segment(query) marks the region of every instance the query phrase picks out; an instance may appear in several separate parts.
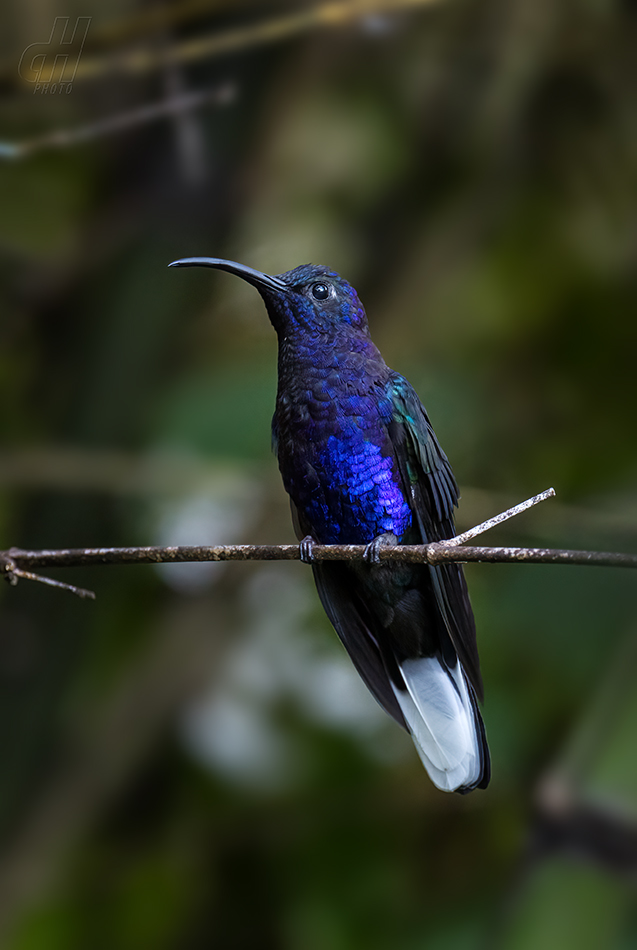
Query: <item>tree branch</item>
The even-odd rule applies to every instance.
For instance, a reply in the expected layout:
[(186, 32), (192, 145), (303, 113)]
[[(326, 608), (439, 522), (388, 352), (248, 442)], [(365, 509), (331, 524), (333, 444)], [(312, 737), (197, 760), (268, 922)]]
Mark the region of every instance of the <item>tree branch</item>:
[(555, 491), (552, 487), (524, 501), (491, 518), (477, 526), (468, 530), (445, 542), (447, 545), (460, 545), (473, 538), (487, 531), (501, 523), (546, 500), (555, 496)]
[[(82, 56), (74, 72), (74, 82), (122, 74), (137, 75), (163, 68), (166, 62), (192, 63), (288, 40), (319, 29), (331, 29), (345, 27), (369, 17), (407, 12), (435, 4), (438, 0), (326, 0), (308, 8), (285, 13), (254, 23), (243, 24), (224, 31), (216, 29), (208, 33), (181, 40), (167, 49), (158, 50), (150, 46), (128, 49), (118, 48), (112, 55)], [(58, 83), (64, 75), (64, 66), (61, 62), (49, 73), (49, 82)], [(37, 81), (37, 75), (26, 73), (26, 80), (32, 82)]]
[[(92, 592), (33, 574), (25, 569), (32, 567), (66, 567), (113, 564), (150, 564), (183, 562), (269, 560), (301, 560), (300, 546), (296, 544), (264, 545), (238, 545), (94, 548), (29, 551), (14, 547), (0, 553), (0, 570), (11, 585), (15, 585), (20, 577), (67, 589), (81, 597), (95, 597)], [(451, 539), (422, 545), (381, 546), (377, 552), (379, 559), (436, 565), (452, 562), (514, 563), (543, 563), (637, 568), (637, 555), (618, 553), (564, 549), (514, 547), (467, 547), (463, 542), (555, 495), (554, 489), (549, 489)], [(366, 545), (342, 544), (313, 544), (312, 553), (313, 560), (355, 560), (364, 558)]]
[(171, 96), (161, 101), (106, 117), (73, 129), (60, 129), (19, 142), (0, 141), (0, 159), (20, 160), (45, 150), (63, 149), (114, 134), (137, 128), (170, 116), (182, 116), (208, 105), (226, 106), (232, 103), (236, 96), (236, 90), (231, 83), (226, 83), (216, 88), (199, 90)]
[[(0, 554), (2, 561), (9, 557), (18, 565), (27, 565), (35, 567), (70, 567), (115, 564), (146, 564), (211, 561), (284, 560), (300, 560), (299, 544), (259, 545), (237, 544), (208, 546), (161, 546), (46, 550), (35, 551), (12, 548)], [(401, 545), (379, 548), (378, 555), (380, 559), (436, 565), (451, 562), (502, 562), (555, 563), (606, 566), (637, 567), (637, 555), (619, 553), (545, 548), (507, 547), (471, 547), (443, 541), (424, 545)], [(312, 552), (313, 560), (362, 560), (367, 545), (332, 544), (328, 545), (313, 544)]]
[(30, 580), (69, 591), (82, 598), (95, 599), (95, 593), (89, 590), (65, 583), (40, 575), (35, 574), (18, 567), (12, 557), (6, 552), (0, 552), (0, 574), (2, 574), (10, 586), (16, 586), (19, 578)]

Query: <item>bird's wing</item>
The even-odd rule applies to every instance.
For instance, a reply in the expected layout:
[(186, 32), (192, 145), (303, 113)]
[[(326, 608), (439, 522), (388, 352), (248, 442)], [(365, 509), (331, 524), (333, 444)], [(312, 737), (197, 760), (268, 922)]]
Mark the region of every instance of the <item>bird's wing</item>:
[[(448, 460), (436, 437), (426, 412), (411, 384), (398, 374), (392, 374), (388, 383), (387, 398), (391, 408), (391, 417), (388, 410), (387, 427), (405, 489), (411, 497), (411, 503), (423, 544), (455, 536), (453, 510), (459, 498), (458, 488)], [(476, 640), (475, 624), (462, 568), (456, 563), (429, 567), (436, 599), (448, 633), (467, 675), (479, 698), (484, 697)]]

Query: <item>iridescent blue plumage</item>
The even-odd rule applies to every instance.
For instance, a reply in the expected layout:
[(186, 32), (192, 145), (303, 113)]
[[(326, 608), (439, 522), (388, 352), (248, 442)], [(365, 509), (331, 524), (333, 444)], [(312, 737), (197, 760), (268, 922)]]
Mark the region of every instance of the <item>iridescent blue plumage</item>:
[(182, 265), (203, 264), (236, 273), (259, 289), (279, 341), (279, 379), (272, 438), (298, 535), (311, 550), (311, 541), (370, 544), (370, 558), (363, 562), (317, 562), (312, 565), (319, 595), (335, 628), (367, 686), (386, 711), (410, 731), (430, 777), (441, 789), (465, 792), (488, 784), (490, 771), (488, 747), (476, 697), (482, 694), (474, 621), (461, 568), (454, 564), (437, 567), (373, 559), (378, 543), (425, 543), (453, 536), (453, 509), (459, 497), (456, 482), (424, 409), (409, 382), (387, 367), (370, 337), (365, 312), (352, 285), (324, 266), (305, 265), (273, 278), (234, 262), (196, 257), (175, 263)]

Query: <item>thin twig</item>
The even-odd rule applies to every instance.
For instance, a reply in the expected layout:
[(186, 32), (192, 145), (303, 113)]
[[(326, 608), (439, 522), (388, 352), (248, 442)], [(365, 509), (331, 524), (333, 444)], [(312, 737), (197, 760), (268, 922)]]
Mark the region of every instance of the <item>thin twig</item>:
[[(82, 599), (95, 599), (96, 595), (93, 591), (55, 580), (51, 578), (23, 570), (19, 568), (15, 568), (11, 573), (14, 578), (21, 578), (38, 582), (50, 586), (70, 591)], [(16, 585), (10, 581), (14, 587)]]
[(15, 560), (4, 552), (0, 552), (0, 573), (4, 574), (5, 580), (12, 586), (16, 586), (19, 578), (38, 582), (50, 586), (66, 590), (83, 599), (95, 599), (96, 595), (93, 591), (62, 582), (24, 570), (15, 564)]
[(12, 142), (0, 141), (0, 159), (19, 160), (45, 150), (65, 148), (148, 124), (168, 116), (182, 115), (200, 108), (208, 104), (223, 106), (230, 104), (236, 96), (235, 86), (228, 83), (214, 89), (207, 89), (179, 95), (129, 111), (113, 115), (79, 127), (75, 129), (59, 130), (21, 142)]
[(552, 487), (538, 494), (515, 506), (489, 519), (477, 526), (466, 531), (443, 543), (452, 546), (460, 545), (473, 538), (491, 529), (501, 523), (546, 500), (555, 496), (555, 491)]

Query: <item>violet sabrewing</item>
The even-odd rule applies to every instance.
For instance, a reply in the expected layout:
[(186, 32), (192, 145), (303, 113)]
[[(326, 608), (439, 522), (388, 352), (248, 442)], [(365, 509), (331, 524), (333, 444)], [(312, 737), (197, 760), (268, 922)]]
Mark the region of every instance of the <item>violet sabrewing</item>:
[(454, 536), (453, 509), (460, 497), (454, 475), (417, 394), (408, 381), (388, 367), (370, 337), (366, 315), (354, 287), (325, 266), (304, 265), (274, 277), (235, 262), (212, 258), (185, 258), (170, 266), (210, 266), (239, 276), (258, 289), (278, 337), (278, 387), (273, 424), (273, 442), (285, 488), (290, 496), (293, 520), (305, 559), (311, 561), (312, 542), (368, 544), (364, 561), (314, 561), (312, 565), (318, 593), (329, 618), (366, 685), (383, 708), (410, 733), (432, 782), (441, 790), (464, 792), (488, 786), (491, 761), (477, 700), (483, 695), (474, 621), (462, 568), (456, 563), (434, 566), (378, 559), (379, 544), (432, 542)]

